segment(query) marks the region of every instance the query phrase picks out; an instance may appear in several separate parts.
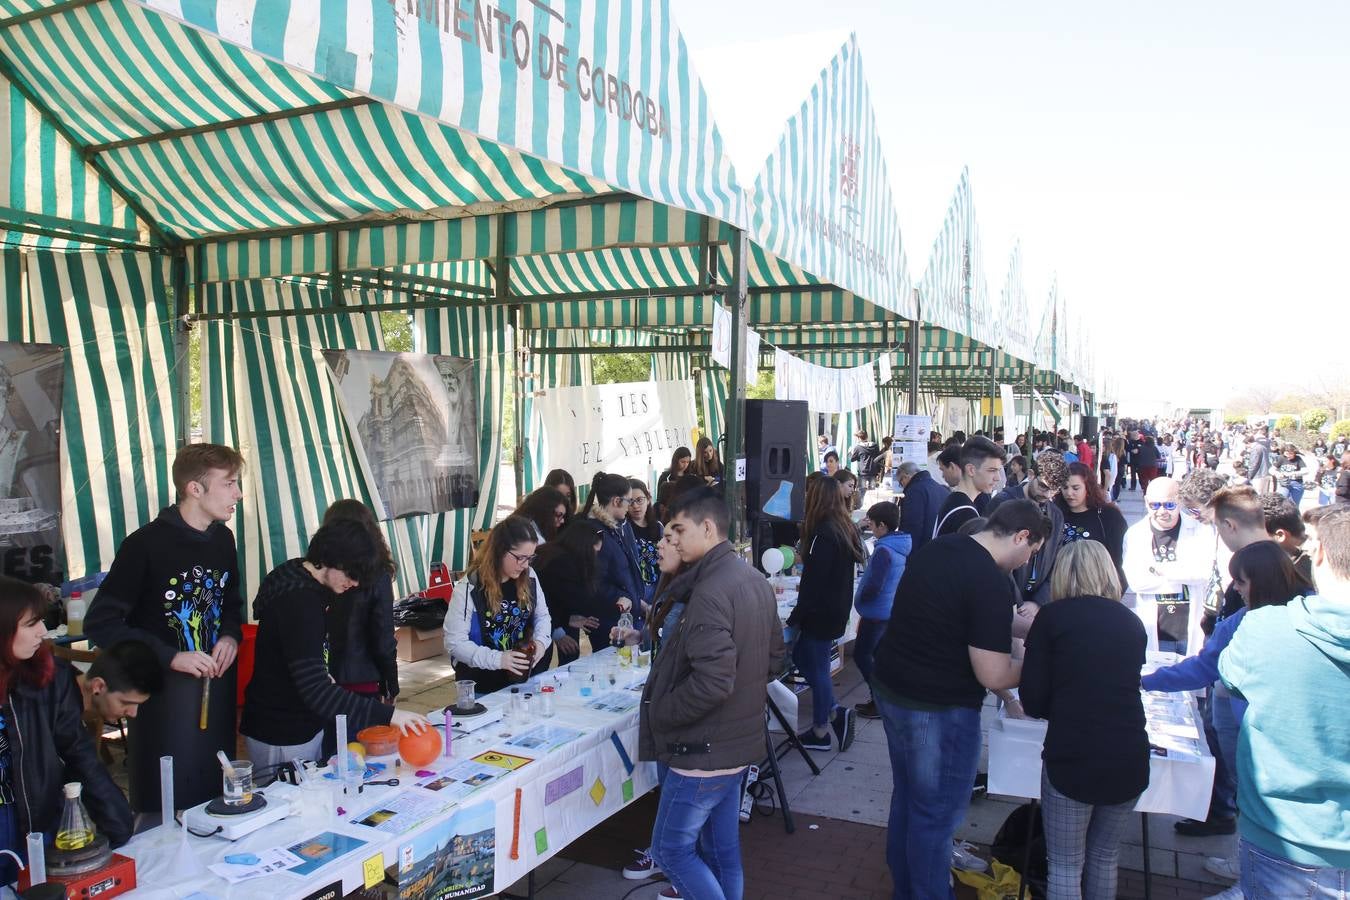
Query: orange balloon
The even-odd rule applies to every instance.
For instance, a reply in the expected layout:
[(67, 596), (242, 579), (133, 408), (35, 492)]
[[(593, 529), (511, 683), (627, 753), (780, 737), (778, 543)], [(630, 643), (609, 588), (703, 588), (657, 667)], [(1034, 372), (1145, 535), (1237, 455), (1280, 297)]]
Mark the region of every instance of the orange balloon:
[(398, 744), (399, 753), (404, 762), (413, 767), (423, 767), (437, 759), (443, 751), (442, 735), (433, 728), (428, 728), (418, 733), (412, 733), (401, 737)]

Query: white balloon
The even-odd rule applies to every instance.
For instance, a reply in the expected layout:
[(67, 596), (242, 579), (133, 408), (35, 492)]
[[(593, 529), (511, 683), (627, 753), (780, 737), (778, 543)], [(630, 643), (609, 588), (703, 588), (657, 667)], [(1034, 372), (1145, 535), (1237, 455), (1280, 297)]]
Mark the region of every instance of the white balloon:
[(764, 551), (761, 558), (762, 568), (771, 575), (775, 575), (781, 572), (784, 567), (785, 561), (782, 551), (776, 547), (771, 547)]

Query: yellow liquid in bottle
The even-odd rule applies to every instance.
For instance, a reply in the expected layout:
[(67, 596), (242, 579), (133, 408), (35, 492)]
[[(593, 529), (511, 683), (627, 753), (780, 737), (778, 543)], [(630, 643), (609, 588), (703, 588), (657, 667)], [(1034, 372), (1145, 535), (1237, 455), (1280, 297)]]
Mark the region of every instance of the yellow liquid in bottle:
[(626, 644), (619, 647), (617, 652), (622, 666), (627, 666), (631, 665), (633, 660), (633, 648)]
[(91, 844), (94, 839), (94, 832), (86, 830), (74, 830), (72, 831), (61, 831), (57, 833), (54, 842), (57, 849), (68, 851), (81, 849)]

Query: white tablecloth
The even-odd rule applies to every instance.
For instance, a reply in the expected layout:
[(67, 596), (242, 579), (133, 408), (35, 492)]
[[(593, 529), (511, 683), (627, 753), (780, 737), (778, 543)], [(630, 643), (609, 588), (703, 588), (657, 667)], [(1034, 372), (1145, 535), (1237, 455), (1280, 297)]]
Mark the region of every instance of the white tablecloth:
[[(341, 881), (339, 897), (363, 887), (367, 861), (395, 873), (447, 838), (440, 837), (455, 817), (488, 802), (494, 806), (495, 840), (493, 894), (504, 890), (584, 833), (656, 785), (655, 764), (637, 762), (638, 707), (621, 714), (590, 709), (574, 688), (564, 687), (553, 719), (535, 717), (523, 725), (499, 723), (453, 740), (453, 758), (428, 765), (425, 770), (439, 771), (490, 750), (534, 758), (532, 762), (500, 778), (403, 835), (393, 835), (347, 821), (398, 795), (413, 793), (430, 799), (439, 796), (415, 785), (415, 771), (405, 767), (388, 773), (402, 779), (398, 787), (367, 787), (362, 794), (339, 800), (348, 814), (317, 825), (295, 814), (232, 843), (219, 837), (186, 839), (191, 858), (184, 858), (181, 832), (157, 829), (138, 836), (119, 852), (136, 859), (138, 887), (133, 895), (148, 898), (304, 898), (325, 887)], [(205, 868), (228, 855), (287, 847), (326, 831), (363, 839), (368, 843), (304, 877), (284, 872), (230, 885)], [(582, 736), (544, 755), (504, 746), (511, 736), (545, 723), (582, 732)], [(615, 653), (611, 647), (569, 667), (595, 669), (601, 682)], [(649, 669), (622, 669), (618, 688), (643, 681)], [(490, 711), (506, 706), (505, 692), (481, 698)], [(622, 743), (632, 772), (614, 745), (614, 734)], [(520, 790), (520, 825), (515, 827), (516, 791)], [(584, 676), (574, 672), (569, 680), (574, 684)], [(606, 682), (599, 695), (612, 690)], [(635, 835), (636, 847), (646, 839)], [(517, 859), (510, 858), (514, 841)]]
[[(1215, 769), (1215, 760), (1209, 752), (1202, 734), (1197, 734), (1201, 755), (1197, 757), (1150, 757), (1150, 784), (1135, 806), (1139, 812), (1172, 814), (1202, 820), (1207, 818)], [(1040, 798), (1042, 764), (1041, 756), (1045, 733), (1044, 722), (1011, 722), (1001, 719), (992, 724), (988, 736), (988, 794), (1034, 799)]]

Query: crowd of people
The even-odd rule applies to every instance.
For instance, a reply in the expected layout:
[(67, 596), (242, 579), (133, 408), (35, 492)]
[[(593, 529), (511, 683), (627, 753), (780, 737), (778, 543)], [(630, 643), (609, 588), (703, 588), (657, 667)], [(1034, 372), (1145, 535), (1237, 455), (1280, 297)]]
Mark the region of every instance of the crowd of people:
[[(652, 490), (641, 480), (601, 472), (581, 495), (571, 474), (556, 469), (479, 543), (448, 604), (443, 640), (457, 675), (490, 694), (605, 645), (639, 645), (653, 660), (639, 711), (640, 758), (657, 763), (661, 789), (651, 841), (624, 874), (635, 879), (665, 873), (660, 897), (741, 898), (744, 889), (737, 826), (746, 771), (763, 757), (767, 684), (794, 668), (811, 690), (810, 722), (796, 737), (806, 752), (849, 751), (862, 718), (882, 721), (894, 776), (886, 853), (897, 897), (950, 897), (954, 837), (967, 811), (982, 751), (980, 712), (991, 692), (1010, 714), (1048, 720), (1041, 791), (1051, 898), (1114, 898), (1121, 831), (1149, 778), (1150, 749), (1140, 691), (1203, 691), (1201, 714), (1216, 766), (1209, 816), (1176, 825), (1185, 835), (1241, 834), (1235, 852), (1206, 866), (1238, 883), (1223, 896), (1322, 896), (1349, 877), (1350, 729), (1337, 704), (1350, 682), (1350, 523), (1343, 437), (1300, 449), (1264, 427), (1218, 429), (1185, 420), (1159, 426), (1144, 421), (1090, 435), (935, 434), (927, 462), (892, 463), (890, 443), (860, 433), (844, 457), (822, 435), (800, 525), (798, 602), (784, 626), (768, 581), (731, 546), (721, 462), (710, 440), (677, 450)], [(358, 500), (333, 503), (301, 556), (275, 567), (253, 596), (257, 652), (240, 719), (235, 712), (236, 657), (245, 619), (231, 519), (244, 461), (232, 448), (197, 443), (180, 450), (172, 469), (178, 501), (122, 543), (84, 623), (102, 653), (81, 676), (44, 642), (47, 597), (29, 584), (0, 580), (0, 839), (20, 854), (25, 832), (54, 830), (63, 780), (80, 779), (95, 824), (117, 845), (160, 816), (159, 757), (173, 756), (176, 807), (194, 806), (219, 794), (218, 751), (233, 757), (240, 734), (259, 774), (334, 750), (333, 717), (345, 713), (352, 732), (373, 724), (420, 732), (426, 718), (394, 707), (399, 691), (391, 609), (394, 561), (373, 513)], [(870, 696), (851, 707), (835, 699), (830, 655), (857, 611), (853, 656)], [(95, 757), (92, 735), (127, 718), (128, 799)], [(1146, 514), (1131, 526), (1116, 503), (1122, 492), (1141, 491)], [(1170, 653), (1176, 662), (1141, 676), (1148, 650)], [(885, 484), (895, 496), (858, 509), (865, 492)]]

